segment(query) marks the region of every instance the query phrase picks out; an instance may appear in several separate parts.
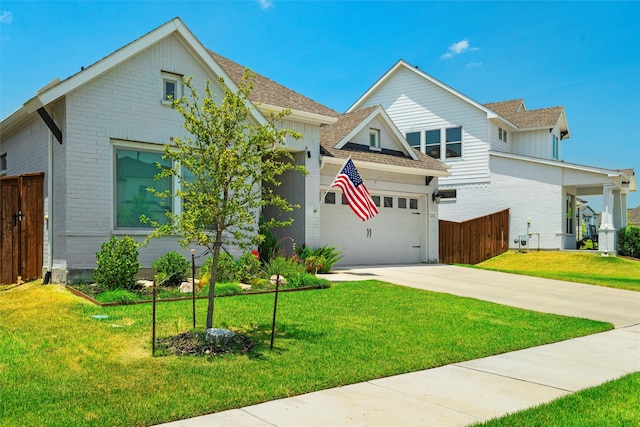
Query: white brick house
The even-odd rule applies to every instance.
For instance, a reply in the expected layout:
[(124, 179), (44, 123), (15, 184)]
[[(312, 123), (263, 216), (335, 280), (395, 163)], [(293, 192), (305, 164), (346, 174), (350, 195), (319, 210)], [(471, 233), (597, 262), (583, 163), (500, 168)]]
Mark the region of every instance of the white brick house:
[[(177, 17), (63, 81), (56, 80), (39, 91), (19, 109), (0, 122), (0, 175), (11, 176), (40, 172), (45, 173), (44, 200), (43, 273), (50, 273), (53, 282), (63, 282), (87, 278), (95, 267), (95, 254), (111, 236), (131, 235), (141, 240), (150, 232), (137, 221), (140, 213), (161, 216), (165, 209), (180, 210), (179, 200), (174, 200), (171, 206), (162, 206), (145, 190), (149, 185), (172, 187), (174, 182), (153, 182), (156, 162), (161, 162), (163, 144), (184, 133), (181, 116), (170, 107), (166, 99), (169, 92), (182, 96), (181, 77), (192, 76), (195, 86), (202, 94), (205, 81), (217, 82), (220, 76), (233, 91), (242, 73), (242, 67), (206, 49)], [(319, 208), (319, 197), (328, 186), (327, 175), (335, 173), (335, 162), (321, 172), (326, 154), (321, 155), (321, 127), (339, 122), (338, 113), (276, 83), (257, 75), (251, 99), (257, 106), (251, 119), (263, 123), (267, 112), (290, 109), (291, 113), (284, 125), (302, 133), (302, 140), (287, 142), (296, 162), (307, 167), (309, 174), (306, 178), (287, 177), (281, 190), (286, 198), (303, 207), (294, 213), (294, 226), (282, 233), (313, 246), (333, 243), (322, 236), (328, 222), (320, 220), (324, 210)], [(383, 111), (376, 110), (376, 115), (367, 119), (381, 128), (380, 143), (394, 148), (394, 154), (374, 150), (361, 160), (353, 156), (371, 192), (388, 197), (419, 200), (423, 223), (417, 225), (423, 237), (418, 257), (411, 256), (404, 261), (437, 261), (437, 227), (426, 223), (429, 211), (434, 221), (435, 208), (428, 206), (427, 196), (437, 185), (437, 176), (448, 176), (446, 165), (413, 151)], [(186, 253), (172, 237), (153, 241), (140, 252), (142, 267), (149, 267), (154, 259), (171, 250)], [(386, 252), (370, 249), (362, 261), (375, 264), (390, 260)], [(211, 89), (221, 97), (224, 87), (213, 84)], [(361, 262), (347, 252), (344, 263)], [(414, 178), (402, 178), (403, 170)], [(353, 239), (364, 238), (354, 231)], [(427, 184), (424, 177), (436, 177)], [(329, 143), (328, 149), (341, 153)]]
[(417, 68), (401, 60), (382, 76), (348, 111), (354, 111), (370, 105), (382, 105), (412, 146), (450, 166), (451, 175), (440, 179), (438, 189), (443, 195), (439, 208), (439, 219), (459, 222), (506, 209), (510, 210), (510, 240), (512, 247), (519, 247), (514, 241), (521, 235), (535, 248), (550, 249), (576, 249), (576, 231), (580, 223), (576, 203), (578, 196), (603, 195), (603, 209), (600, 227), (600, 250), (616, 252), (615, 230), (627, 225), (626, 198), (628, 192), (637, 190), (634, 170), (612, 170), (568, 163), (562, 160), (562, 144), (570, 135), (564, 107), (527, 110), (522, 99), (483, 105), (440, 82)]

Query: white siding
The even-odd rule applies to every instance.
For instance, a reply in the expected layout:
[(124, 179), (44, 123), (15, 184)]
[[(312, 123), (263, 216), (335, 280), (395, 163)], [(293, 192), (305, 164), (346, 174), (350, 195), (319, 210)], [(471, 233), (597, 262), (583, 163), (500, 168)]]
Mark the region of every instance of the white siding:
[[(200, 94), (204, 95), (204, 83), (206, 79), (217, 82), (192, 56), (179, 40), (172, 36), (147, 49), (68, 95), (66, 108), (67, 112), (65, 144), (66, 154), (66, 185), (58, 197), (66, 198), (64, 235), (55, 243), (64, 243), (63, 253), (69, 270), (95, 268), (95, 254), (100, 248), (100, 243), (109, 239), (114, 228), (114, 150), (111, 141), (115, 139), (155, 144), (161, 150), (161, 144), (169, 143), (172, 136), (183, 136), (185, 132), (181, 127), (183, 120), (179, 113), (162, 103), (162, 70), (187, 76), (194, 75), (193, 82)], [(171, 250), (181, 251), (175, 239), (168, 238), (152, 242), (148, 247), (140, 249), (140, 260), (144, 267), (150, 266), (152, 260)], [(219, 97), (223, 94), (217, 83), (212, 83), (212, 89)], [(127, 234), (126, 229), (115, 234)]]
[[(500, 122), (492, 121), (490, 124), (490, 146), (491, 150), (502, 152), (513, 153), (513, 143), (514, 133), (512, 129), (506, 125)], [(500, 128), (507, 132), (507, 143), (499, 139), (500, 134), (499, 129)]]
[[(510, 208), (510, 233), (509, 240), (511, 247), (519, 247), (514, 241), (518, 235), (523, 235), (528, 232), (539, 233), (540, 249), (563, 249), (564, 192), (562, 184), (562, 167), (548, 166), (510, 159), (491, 157), (492, 176), (490, 184), (480, 185), (457, 186), (457, 200), (453, 202), (443, 201), (439, 207), (440, 220), (462, 221)], [(538, 249), (537, 233), (532, 239), (530, 249)], [(527, 228), (527, 222), (530, 218), (530, 229)]]
[(553, 160), (553, 152), (552, 135), (556, 135), (558, 137), (559, 145), (558, 160), (562, 159), (561, 150), (562, 143), (560, 140), (560, 133), (557, 128), (553, 128), (552, 133), (548, 129), (514, 132), (513, 135), (513, 153), (516, 154), (539, 158), (549, 160)]
[(401, 68), (382, 86), (366, 100), (367, 105), (382, 105), (402, 133), (463, 126), (463, 154), (461, 159), (450, 159), (444, 162), (451, 166), (452, 176), (440, 179), (441, 185), (450, 184), (487, 182), (490, 176), (488, 152), (489, 128), (486, 113), (423, 78), (409, 70)]

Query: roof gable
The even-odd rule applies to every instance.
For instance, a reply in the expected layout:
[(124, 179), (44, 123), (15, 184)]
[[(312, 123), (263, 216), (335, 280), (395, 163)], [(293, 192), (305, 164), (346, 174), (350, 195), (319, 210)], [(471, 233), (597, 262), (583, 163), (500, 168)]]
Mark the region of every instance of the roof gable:
[[(138, 53), (172, 35), (176, 35), (179, 39), (193, 54), (213, 75), (223, 78), (227, 87), (234, 92), (238, 90), (236, 83), (228, 75), (184, 24), (180, 18), (175, 18), (134, 41), (126, 45), (81, 71), (60, 82), (52, 82), (36, 93), (36, 96), (26, 102), (23, 107), (3, 121), (3, 127), (9, 127), (29, 114), (49, 104), (106, 73), (131, 58)], [(251, 108), (253, 117), (260, 123), (266, 123), (264, 116), (254, 108)]]
[(346, 112), (351, 112), (361, 108), (370, 97), (382, 86), (388, 81), (401, 69), (408, 70), (418, 75), (427, 83), (435, 85), (452, 95), (460, 99), (485, 113), (489, 119), (497, 117), (496, 113), (488, 108), (443, 83), (412, 65), (403, 60), (400, 60), (390, 69), (367, 90)]

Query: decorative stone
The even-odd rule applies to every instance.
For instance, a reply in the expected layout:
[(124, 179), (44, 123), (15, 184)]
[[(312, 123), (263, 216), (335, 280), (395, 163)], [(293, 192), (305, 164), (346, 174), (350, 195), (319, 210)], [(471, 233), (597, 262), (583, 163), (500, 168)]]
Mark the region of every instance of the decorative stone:
[(223, 346), (227, 344), (235, 334), (231, 331), (227, 329), (215, 328), (210, 328), (206, 330), (206, 340), (211, 343), (218, 346)]
[(148, 288), (153, 287), (153, 281), (149, 280), (138, 280), (137, 283), (137, 285), (143, 288)]
[(240, 283), (239, 282), (239, 287), (244, 291), (248, 291), (252, 289), (252, 286), (248, 284)]
[(189, 281), (186, 281), (182, 282), (179, 288), (180, 292), (183, 293), (191, 293), (193, 290), (193, 286), (191, 282)]
[[(279, 276), (279, 285), (285, 285), (287, 284), (287, 280), (283, 276)], [(276, 275), (272, 275), (270, 278), (270, 282), (275, 285), (278, 280), (278, 276)]]

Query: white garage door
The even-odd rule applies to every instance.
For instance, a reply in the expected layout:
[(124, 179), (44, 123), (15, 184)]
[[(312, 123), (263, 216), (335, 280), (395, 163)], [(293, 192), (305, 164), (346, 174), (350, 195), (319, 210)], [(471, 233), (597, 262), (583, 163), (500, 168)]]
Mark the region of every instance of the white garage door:
[(321, 240), (323, 245), (335, 246), (343, 252), (343, 258), (338, 265), (359, 265), (402, 263), (417, 263), (421, 261), (421, 246), (426, 244), (420, 237), (426, 235), (422, 223), (426, 223), (426, 216), (423, 210), (424, 203), (416, 197), (381, 195), (372, 194), (379, 208), (379, 214), (370, 220), (363, 221), (354, 214), (344, 200), (340, 191), (328, 193), (320, 209), (321, 221)]

